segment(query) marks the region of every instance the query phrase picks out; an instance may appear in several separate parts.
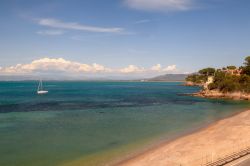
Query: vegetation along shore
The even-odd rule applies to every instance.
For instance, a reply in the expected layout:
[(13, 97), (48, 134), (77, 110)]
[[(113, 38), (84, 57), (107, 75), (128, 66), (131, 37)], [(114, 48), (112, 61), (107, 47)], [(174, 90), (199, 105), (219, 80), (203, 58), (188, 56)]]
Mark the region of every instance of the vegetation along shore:
[(201, 69), (203, 70), (198, 71), (198, 73), (192, 74), (187, 77), (186, 76), (186, 81), (185, 85), (190, 86), (201, 86), (202, 90), (196, 93), (192, 94), (192, 95), (201, 97), (216, 98), (228, 98), (238, 100), (250, 100), (250, 56), (248, 56), (247, 58), (246, 56), (243, 66), (238, 67), (234, 66), (228, 66), (221, 69), (209, 68)]

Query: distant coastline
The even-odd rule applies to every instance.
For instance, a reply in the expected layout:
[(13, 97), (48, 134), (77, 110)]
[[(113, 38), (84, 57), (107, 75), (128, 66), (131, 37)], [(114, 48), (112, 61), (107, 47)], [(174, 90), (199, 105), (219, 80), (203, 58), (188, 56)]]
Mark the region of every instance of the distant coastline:
[[(138, 82), (144, 83), (142, 82), (149, 83), (155, 83), (153, 82), (158, 83), (156, 82), (161, 83), (159, 82), (165, 83), (163, 82), (168, 83), (172, 83), (170, 82), (177, 83), (183, 83), (182, 85), (186, 84), (185, 83), (185, 81), (149, 81), (133, 80), (52, 80), (48, 79), (50, 80), (43, 80), (46, 82), (133, 82), (140, 83)], [(32, 79), (30, 80), (0, 80), (0, 82), (36, 82), (39, 80), (37, 79), (38, 80)]]
[(185, 78), (189, 75), (183, 74), (164, 74), (166, 75), (162, 75), (150, 78), (130, 78), (114, 77), (110, 77), (90, 78), (86, 77), (82, 78), (75, 77), (61, 76), (57, 77), (43, 76), (37, 77), (39, 76), (27, 75), (0, 75), (0, 81), (36, 81), (42, 78), (43, 80), (48, 81), (82, 81), (91, 82), (89, 81), (104, 82), (185, 82)]

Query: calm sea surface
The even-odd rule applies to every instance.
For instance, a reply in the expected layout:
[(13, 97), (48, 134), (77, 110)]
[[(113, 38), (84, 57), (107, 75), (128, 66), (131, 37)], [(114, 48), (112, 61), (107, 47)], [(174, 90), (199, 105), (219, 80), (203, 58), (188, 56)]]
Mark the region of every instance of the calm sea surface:
[(236, 101), (205, 99), (181, 95), (184, 93), (190, 93), (195, 92), (200, 89), (196, 87), (187, 87), (181, 86), (181, 83), (113, 82), (44, 82), (45, 89), (50, 91), (45, 95), (36, 95), (37, 82), (0, 82), (0, 166), (39, 166), (70, 165), (99, 165), (115, 158), (124, 156), (135, 150), (158, 140), (171, 138), (179, 134), (184, 133), (198, 127), (233, 114), (250, 108), (249, 103)]

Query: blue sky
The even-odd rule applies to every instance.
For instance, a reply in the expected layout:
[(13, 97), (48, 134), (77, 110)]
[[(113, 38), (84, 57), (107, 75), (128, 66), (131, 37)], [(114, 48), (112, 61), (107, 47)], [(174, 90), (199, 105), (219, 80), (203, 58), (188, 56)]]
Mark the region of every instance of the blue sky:
[(106, 75), (123, 74), (156, 75), (166, 73), (179, 73), (192, 72), (204, 67), (221, 67), (227, 65), (241, 65), (244, 58), (250, 54), (250, 0), (104, 0), (45, 0), (41, 1), (35, 0), (0, 0), (0, 70), (4, 74), (28, 73), (54, 70), (65, 71), (70, 69), (72, 73), (76, 72), (80, 73)]

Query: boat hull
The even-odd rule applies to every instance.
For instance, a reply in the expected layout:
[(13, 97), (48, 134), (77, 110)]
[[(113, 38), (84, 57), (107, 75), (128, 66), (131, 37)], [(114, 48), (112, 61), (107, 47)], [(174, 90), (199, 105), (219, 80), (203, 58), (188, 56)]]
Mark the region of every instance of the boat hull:
[(37, 94), (44, 94), (48, 93), (48, 91), (37, 91)]

